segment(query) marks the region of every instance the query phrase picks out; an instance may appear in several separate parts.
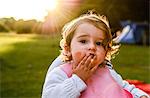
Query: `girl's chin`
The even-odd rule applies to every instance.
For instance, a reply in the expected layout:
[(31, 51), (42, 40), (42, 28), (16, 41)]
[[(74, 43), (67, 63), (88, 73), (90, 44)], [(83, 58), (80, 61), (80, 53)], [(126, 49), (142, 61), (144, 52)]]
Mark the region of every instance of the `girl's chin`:
[(99, 62), (98, 60), (98, 62), (96, 61), (92, 63), (95, 65), (103, 65), (104, 63), (104, 61)]

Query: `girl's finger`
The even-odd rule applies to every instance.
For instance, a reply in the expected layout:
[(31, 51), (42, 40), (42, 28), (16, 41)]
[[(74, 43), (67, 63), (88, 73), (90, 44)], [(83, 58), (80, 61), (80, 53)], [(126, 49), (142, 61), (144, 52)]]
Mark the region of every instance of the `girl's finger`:
[(90, 61), (88, 68), (90, 69), (93, 68), (93, 63), (96, 58), (96, 56), (94, 56)]
[(88, 65), (89, 66), (91, 62), (92, 56), (91, 55), (89, 56), (88, 57), (84, 64), (86, 68), (87, 67), (88, 69)]
[(89, 56), (86, 56), (86, 54), (79, 64), (80, 66), (84, 66), (85, 62)]

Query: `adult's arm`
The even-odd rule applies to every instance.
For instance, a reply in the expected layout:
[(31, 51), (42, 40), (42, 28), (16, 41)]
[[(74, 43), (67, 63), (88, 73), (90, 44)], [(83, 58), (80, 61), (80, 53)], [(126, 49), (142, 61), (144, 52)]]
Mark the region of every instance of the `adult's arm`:
[(55, 68), (63, 64), (64, 63), (61, 58), (60, 55), (50, 64), (48, 71), (49, 72), (53, 70)]

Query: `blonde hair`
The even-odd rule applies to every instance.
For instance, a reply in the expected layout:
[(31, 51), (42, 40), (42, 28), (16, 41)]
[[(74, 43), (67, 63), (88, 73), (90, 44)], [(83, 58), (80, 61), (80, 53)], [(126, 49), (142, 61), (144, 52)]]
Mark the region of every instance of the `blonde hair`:
[(112, 55), (116, 53), (118, 49), (116, 51), (116, 48), (114, 53), (114, 49), (112, 47), (112, 38), (111, 31), (109, 25), (109, 23), (106, 17), (106, 16), (93, 13), (94, 12), (90, 12), (90, 13), (85, 14), (81, 16), (80, 17), (73, 20), (65, 25), (62, 30), (62, 40), (60, 41), (60, 45), (62, 49), (61, 52), (61, 56), (64, 62), (65, 61), (70, 61), (72, 60), (71, 53), (69, 51), (68, 46), (70, 46), (71, 42), (72, 39), (75, 31), (80, 24), (87, 22), (102, 30), (103, 31), (105, 35), (105, 39), (103, 41), (103, 45), (105, 49), (107, 52), (106, 59), (109, 60), (110, 60)]

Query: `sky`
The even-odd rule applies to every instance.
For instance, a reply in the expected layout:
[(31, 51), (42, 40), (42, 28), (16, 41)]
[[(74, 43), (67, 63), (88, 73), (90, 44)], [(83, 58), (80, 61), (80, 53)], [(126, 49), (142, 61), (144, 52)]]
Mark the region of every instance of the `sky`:
[(6, 17), (10, 18), (8, 17), (13, 17), (18, 20), (18, 19), (22, 19), (26, 20), (31, 19), (35, 19), (41, 21), (45, 18), (44, 17), (49, 13), (47, 12), (51, 10), (55, 10), (55, 9), (57, 5), (57, 2), (54, 2), (57, 0), (0, 0), (0, 18)]
[[(65, 13), (63, 10), (63, 14), (66, 14), (74, 4), (80, 4), (80, 2), (78, 1), (83, 1), (85, 0), (0, 0), (0, 18), (7, 17), (14, 17), (16, 20), (21, 19), (27, 20), (31, 19), (35, 19), (38, 20), (43, 21), (45, 16), (47, 16), (48, 12), (53, 11), (51, 12), (56, 12), (58, 8), (59, 10), (60, 1), (66, 1), (66, 5), (67, 3), (68, 5), (63, 6), (63, 8), (67, 6), (69, 6), (68, 10)], [(126, 1), (119, 1), (121, 2), (129, 2), (127, 6), (129, 6), (126, 8), (129, 8), (131, 13), (130, 14), (130, 16), (133, 16), (132, 20), (136, 18), (145, 20), (146, 18), (148, 21), (148, 15), (149, 17), (148, 10), (148, 1), (146, 0), (124, 0)], [(112, 2), (120, 2), (118, 1), (120, 0), (115, 0)], [(126, 17), (129, 16), (129, 15), (126, 15)], [(134, 16), (138, 16), (137, 18)], [(124, 16), (121, 17), (124, 18)], [(137, 10), (138, 7), (138, 12)], [(120, 9), (116, 10), (117, 11)], [(133, 5), (134, 3), (134, 7)]]

